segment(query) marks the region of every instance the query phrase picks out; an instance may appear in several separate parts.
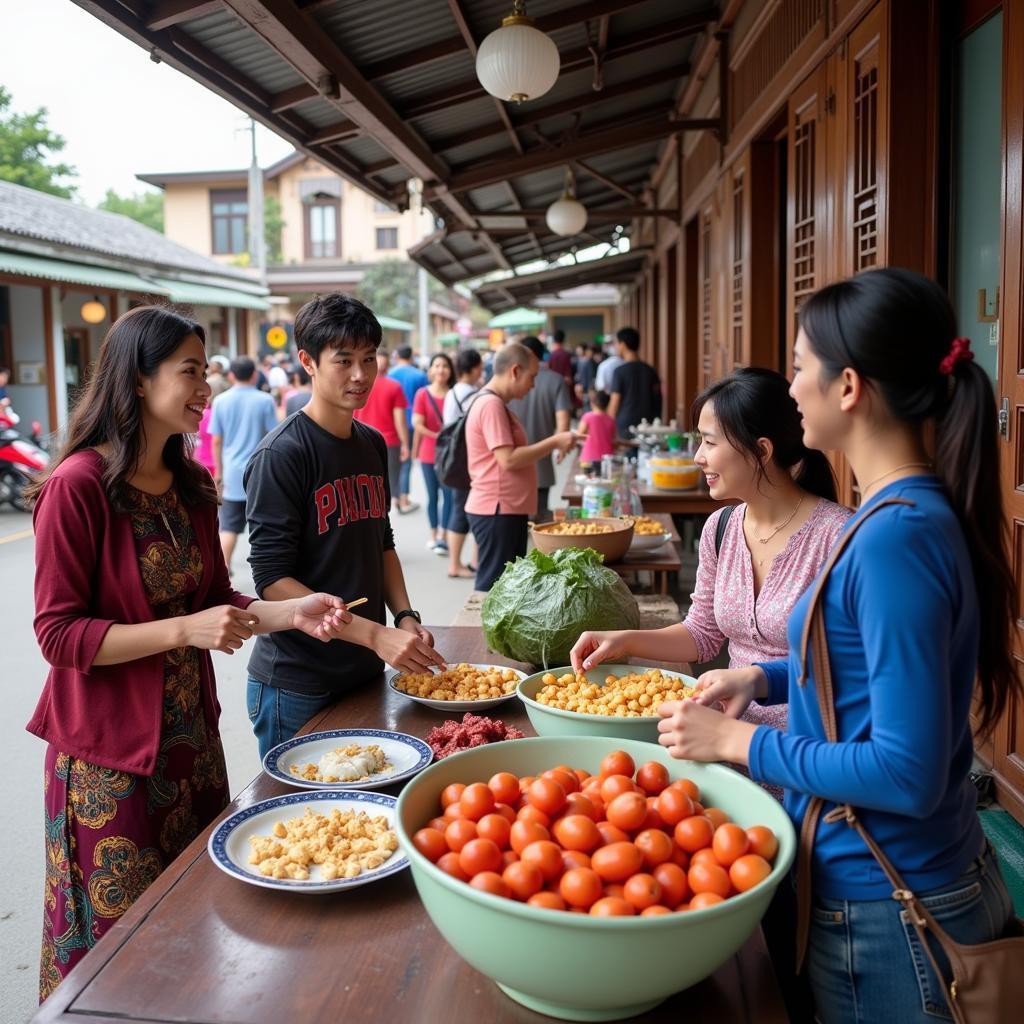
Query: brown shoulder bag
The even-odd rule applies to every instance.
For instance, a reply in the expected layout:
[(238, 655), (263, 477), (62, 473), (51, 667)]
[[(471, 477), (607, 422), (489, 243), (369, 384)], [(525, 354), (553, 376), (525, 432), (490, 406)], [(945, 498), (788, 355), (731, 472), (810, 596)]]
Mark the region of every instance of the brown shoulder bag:
[[(938, 980), (944, 979), (928, 939), (929, 932), (948, 957), (953, 979), (944, 993), (956, 1024), (1001, 1024), (1019, 1017), (1024, 1006), (1024, 923), (1014, 918), (1005, 937), (983, 944), (967, 945), (954, 941), (912, 892), (861, 822), (852, 806), (845, 804), (837, 806), (823, 818), (828, 823), (843, 821), (858, 832), (893, 886), (892, 898), (901, 903), (916, 931)], [(827, 740), (838, 741), (832, 675), (821, 599), (826, 579), (858, 527), (879, 509), (894, 504), (914, 505), (907, 500), (892, 498), (878, 503), (845, 533), (832, 552), (814, 587), (802, 633), (800, 686), (807, 684), (809, 646), (812, 652), (818, 701)], [(797, 878), (798, 917), (797, 930), (797, 969), (799, 973), (806, 950), (809, 931), (811, 898), (811, 858), (816, 830), (824, 801), (816, 796), (810, 802), (801, 830)]]

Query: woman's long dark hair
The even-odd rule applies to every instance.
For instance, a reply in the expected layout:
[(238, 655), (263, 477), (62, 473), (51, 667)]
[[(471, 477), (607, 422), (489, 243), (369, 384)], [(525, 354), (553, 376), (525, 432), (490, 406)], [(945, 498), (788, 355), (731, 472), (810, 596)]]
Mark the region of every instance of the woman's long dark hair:
[(715, 418), (729, 444), (755, 462), (758, 480), (764, 478), (764, 457), (758, 442), (763, 437), (773, 444), (773, 461), (785, 471), (799, 466), (794, 478), (796, 483), (808, 492), (831, 501), (836, 501), (836, 484), (830, 463), (823, 453), (805, 447), (798, 408), (789, 393), (789, 381), (774, 370), (745, 366), (706, 388), (696, 399), (692, 408), (692, 419), (695, 429), (703, 407), (710, 401), (713, 405)]
[(957, 360), (950, 375), (939, 369), (957, 334), (956, 316), (946, 292), (935, 282), (915, 272), (895, 267), (864, 272), (821, 289), (805, 303), (799, 320), (812, 350), (822, 363), (822, 386), (837, 377), (846, 366), (855, 370), (879, 394), (895, 418), (916, 425), (935, 424), (935, 471), (944, 484), (964, 532), (972, 563), (981, 627), (978, 666), (981, 735), (988, 735), (1004, 711), (1011, 694), (1022, 692), (1011, 651), (1011, 628), (1017, 614), (1016, 590), (1007, 555), (1007, 535), (999, 473), (996, 403), (987, 373), (973, 360)]
[[(94, 369), (72, 413), (65, 442), (47, 473), (47, 477), (72, 454), (104, 444), (111, 449), (106, 459), (103, 480), (111, 505), (119, 512), (128, 511), (127, 487), (138, 466), (142, 443), (142, 403), (137, 391), (139, 377), (153, 377), (161, 363), (172, 356), (189, 335), (195, 334), (205, 344), (205, 332), (200, 325), (168, 308), (142, 305), (124, 314), (112, 325), (101, 346)], [(174, 434), (166, 441), (162, 458), (173, 474), (175, 485), (183, 502), (190, 505), (217, 504), (216, 491), (208, 471), (193, 458), (193, 435)], [(30, 488), (27, 496), (34, 500), (45, 482), (45, 477)]]

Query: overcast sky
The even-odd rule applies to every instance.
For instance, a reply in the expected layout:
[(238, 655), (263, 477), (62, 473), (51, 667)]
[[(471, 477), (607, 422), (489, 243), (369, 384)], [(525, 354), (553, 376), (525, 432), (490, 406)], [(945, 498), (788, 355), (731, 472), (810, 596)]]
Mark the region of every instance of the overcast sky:
[[(238, 168), (250, 164), (250, 135), (243, 130), (249, 120), (232, 105), (167, 65), (153, 63), (142, 49), (68, 0), (0, 0), (0, 81), (13, 95), (12, 109), (20, 114), (46, 106), (50, 128), (64, 136), (68, 144), (59, 158), (77, 168), (79, 196), (94, 206), (109, 187), (124, 195), (149, 190), (149, 186), (135, 180), (136, 173)], [(259, 125), (257, 141), (259, 161), (264, 167), (291, 152), (291, 145)]]

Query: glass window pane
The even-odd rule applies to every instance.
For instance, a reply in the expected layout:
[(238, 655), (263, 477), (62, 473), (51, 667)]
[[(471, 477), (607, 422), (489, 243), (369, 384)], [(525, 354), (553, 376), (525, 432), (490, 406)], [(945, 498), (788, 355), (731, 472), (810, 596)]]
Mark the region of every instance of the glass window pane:
[(216, 253), (227, 253), (229, 248), (228, 221), (224, 218), (218, 217), (213, 220), (213, 229), (214, 233), (213, 244), (213, 251)]
[(238, 218), (233, 218), (231, 222), (232, 228), (231, 235), (232, 253), (240, 253), (245, 251), (247, 247), (246, 240), (246, 224), (245, 220)]

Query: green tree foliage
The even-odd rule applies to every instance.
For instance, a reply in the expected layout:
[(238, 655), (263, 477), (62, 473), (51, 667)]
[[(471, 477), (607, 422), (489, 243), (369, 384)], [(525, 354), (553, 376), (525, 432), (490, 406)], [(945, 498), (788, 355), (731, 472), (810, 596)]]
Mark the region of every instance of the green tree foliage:
[(122, 197), (112, 189), (108, 189), (103, 200), (99, 203), (98, 208), (105, 211), (125, 215), (149, 228), (162, 233), (164, 228), (164, 196), (162, 192), (147, 192)]
[[(410, 260), (387, 259), (373, 264), (365, 273), (357, 289), (359, 299), (368, 305), (375, 313), (409, 321), (416, 322), (418, 298), (417, 265)], [(449, 291), (433, 277), (428, 276), (428, 295), (431, 300), (450, 305)]]
[(0, 179), (66, 198), (71, 198), (75, 192), (75, 185), (62, 183), (59, 179), (74, 177), (77, 171), (66, 163), (50, 163), (53, 154), (61, 152), (65, 145), (65, 139), (52, 131), (47, 124), (47, 110), (41, 107), (33, 113), (17, 114), (10, 112), (12, 97), (9, 91), (0, 85)]
[(274, 196), (266, 196), (264, 203), (264, 234), (268, 264), (279, 264), (283, 262), (282, 241), (282, 231), (285, 224), (282, 215), (282, 208), (279, 200)]

